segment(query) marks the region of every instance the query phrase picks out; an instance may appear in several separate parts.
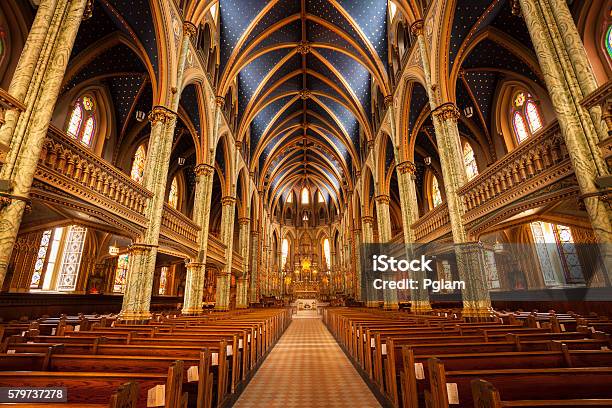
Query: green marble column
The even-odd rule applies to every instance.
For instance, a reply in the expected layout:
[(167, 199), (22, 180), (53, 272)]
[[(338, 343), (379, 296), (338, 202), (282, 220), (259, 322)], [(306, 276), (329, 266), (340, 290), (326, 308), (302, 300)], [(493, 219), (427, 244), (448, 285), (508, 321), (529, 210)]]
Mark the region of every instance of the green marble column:
[(249, 241), (251, 225), (251, 221), (249, 217), (239, 218), (239, 223), (240, 227), (239, 232), (239, 238), (240, 252), (243, 259), (243, 276), (237, 281), (237, 301), (236, 308), (248, 308), (248, 294), (249, 278), (248, 274), (249, 268), (249, 247), (250, 243)]
[(222, 216), (220, 236), (222, 243), (226, 246), (225, 257), (226, 264), (224, 268), (217, 276), (217, 285), (215, 310), (228, 310), (230, 298), (230, 282), (232, 269), (233, 247), (233, 238), (236, 203), (236, 198), (231, 196), (226, 196), (222, 198)]
[[(86, 0), (59, 1), (42, 1), (41, 15), (37, 17), (23, 52), (23, 57), (18, 68), (23, 68), (23, 72), (17, 72), (11, 87), (17, 98), (26, 104), (26, 110), (19, 115), (15, 112), (8, 111), (7, 122), (0, 131), (0, 140), (9, 146), (6, 161), (0, 171), (0, 179), (9, 180), (12, 186), (8, 196), (0, 202), (0, 286), (3, 283), (14, 244), (19, 230), (24, 212), (29, 205), (29, 194), (42, 148), (58, 97), (61, 85), (85, 8)], [(31, 68), (35, 62), (36, 68)]]
[(488, 288), (484, 287), (479, 282), (486, 282), (486, 271), (482, 256), (473, 257), (477, 249), (473, 249), (474, 243), (469, 242), (468, 235), (463, 222), (465, 206), (457, 191), (467, 182), (467, 177), (463, 163), (463, 157), (457, 122), (460, 114), (456, 106), (448, 102), (441, 102), (432, 87), (431, 70), (429, 64), (429, 55), (422, 30), (423, 26), (422, 21), (416, 21), (411, 27), (413, 34), (417, 37), (430, 105), (442, 170), (446, 197), (459, 275), (460, 279), (465, 282), (465, 288), (462, 292), (463, 306), (462, 316), (472, 319), (489, 319), (493, 314)]
[[(389, 206), (390, 202), (390, 197), (387, 195), (379, 195), (375, 197), (378, 223), (379, 238), (381, 243), (387, 243), (391, 241), (392, 237), (392, 231)], [(383, 289), (384, 308), (390, 310), (397, 309), (399, 308), (398, 299), (398, 294), (396, 289)], [(383, 275), (383, 279), (390, 280), (394, 278), (393, 273)]]
[[(416, 240), (412, 226), (418, 219), (417, 199), (415, 182), (416, 166), (411, 162), (407, 161), (399, 164), (396, 169), (398, 177), (398, 186), (400, 194), (400, 202), (404, 235), (404, 243), (406, 247), (406, 255), (408, 259), (413, 258), (414, 245)], [(415, 313), (423, 313), (431, 311), (428, 291), (420, 285), (418, 289), (411, 289), (411, 311)], [(411, 278), (421, 283), (426, 276), (422, 272), (416, 272), (412, 274)]]
[(214, 168), (206, 164), (199, 164), (194, 170), (196, 174), (196, 187), (194, 207), (194, 220), (201, 228), (198, 239), (199, 250), (196, 260), (187, 264), (187, 270), (184, 301), (182, 313), (188, 315), (194, 315), (202, 313), (202, 308), (204, 292), (204, 286), (206, 275), (205, 263), (207, 255), (211, 202)]
[[(143, 179), (143, 187), (154, 194), (148, 201), (145, 210), (145, 215), (148, 221), (148, 225), (142, 237), (136, 240), (134, 245), (137, 249), (130, 257), (129, 267), (122, 308), (118, 318), (124, 321), (144, 321), (150, 318), (150, 304), (158, 245), (163, 213), (170, 158), (177, 118), (176, 112), (178, 108), (180, 99), (180, 92), (176, 92), (170, 98), (170, 108), (159, 106), (154, 107), (149, 115), (149, 119), (151, 123), (151, 131), (147, 153), (146, 168)], [(195, 26), (186, 21), (183, 25), (183, 32), (176, 74), (177, 85), (176, 89), (182, 89), (184, 71), (191, 37), (197, 32)]]
[[(608, 135), (603, 132), (600, 113), (596, 110), (586, 111), (580, 104), (582, 97), (594, 87), (591, 70), (584, 58), (584, 52), (572, 22), (564, 5), (557, 1), (531, 0), (519, 0), (523, 16), (527, 25), (545, 80), (574, 169), (582, 199), (601, 250), (605, 265), (612, 264), (612, 255), (607, 248), (612, 241), (612, 213), (603, 193), (596, 184), (596, 178), (610, 174), (597, 143)], [(612, 268), (607, 268), (608, 277), (612, 279)]]

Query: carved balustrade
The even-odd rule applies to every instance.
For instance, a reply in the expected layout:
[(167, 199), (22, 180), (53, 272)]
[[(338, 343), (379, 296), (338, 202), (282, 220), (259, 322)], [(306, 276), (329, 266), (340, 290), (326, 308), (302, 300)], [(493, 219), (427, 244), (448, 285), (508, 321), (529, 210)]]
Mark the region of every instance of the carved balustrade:
[(87, 202), (98, 206), (123, 217), (140, 225), (145, 225), (144, 211), (147, 200), (152, 194), (110, 163), (94, 154), (87, 148), (55, 127), (51, 125), (43, 146), (36, 174), (36, 178), (73, 195)]
[(447, 203), (443, 203), (438, 206), (420, 218), (412, 226), (415, 236), (415, 240), (418, 242), (428, 242), (436, 239), (450, 232), (451, 232), (450, 219)]
[(515, 149), (503, 157), (461, 188), (458, 192), (463, 199), (466, 211), (463, 222), (469, 222), (504, 206), (512, 203), (573, 173), (567, 150), (557, 122), (555, 122), (522, 143)]
[(183, 244), (192, 249), (197, 251), (197, 240), (200, 227), (189, 218), (182, 213), (176, 210), (165, 203), (162, 219), (161, 232), (165, 236)]

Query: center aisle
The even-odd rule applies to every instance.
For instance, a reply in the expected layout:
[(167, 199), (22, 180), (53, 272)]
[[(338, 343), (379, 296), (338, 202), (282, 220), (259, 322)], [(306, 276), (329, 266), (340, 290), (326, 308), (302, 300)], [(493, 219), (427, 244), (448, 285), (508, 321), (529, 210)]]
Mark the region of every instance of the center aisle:
[(293, 321), (271, 352), (234, 406), (240, 408), (262, 408), (281, 407), (286, 408), (344, 407), (365, 408), (381, 406), (319, 318), (298, 318), (294, 317)]

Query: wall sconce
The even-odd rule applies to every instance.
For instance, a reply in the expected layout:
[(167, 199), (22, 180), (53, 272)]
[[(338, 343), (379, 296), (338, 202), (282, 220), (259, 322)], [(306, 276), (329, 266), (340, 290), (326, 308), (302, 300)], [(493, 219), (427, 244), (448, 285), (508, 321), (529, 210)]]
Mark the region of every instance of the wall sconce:
[(178, 160), (178, 164), (179, 166), (183, 166), (185, 163), (185, 158), (183, 157), (179, 157)]
[(135, 114), (136, 119), (138, 122), (142, 122), (145, 120), (146, 116), (145, 112), (138, 110), (137, 110)]
[(466, 118), (471, 118), (473, 115), (474, 111), (472, 106), (468, 106), (464, 108), (464, 114)]
[(424, 161), (425, 165), (430, 166), (432, 162), (432, 161), (431, 157), (428, 156), (424, 158)]

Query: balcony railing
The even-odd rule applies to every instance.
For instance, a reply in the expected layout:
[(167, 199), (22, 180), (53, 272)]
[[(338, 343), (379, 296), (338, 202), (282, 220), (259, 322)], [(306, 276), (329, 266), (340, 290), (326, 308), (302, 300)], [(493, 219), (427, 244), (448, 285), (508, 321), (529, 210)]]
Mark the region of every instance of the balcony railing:
[(215, 263), (221, 266), (226, 264), (225, 259), (225, 253), (226, 247), (218, 237), (210, 233), (209, 233), (208, 237), (207, 258), (207, 262)]
[(545, 187), (567, 176), (573, 172), (566, 147), (557, 122), (555, 122), (524, 142), (465, 185), (458, 192), (463, 199), (466, 211), (463, 222), (469, 222), (517, 200), (537, 190)]
[(148, 198), (152, 197), (152, 193), (145, 189), (124, 173), (105, 160), (93, 154), (90, 150), (55, 127), (51, 125), (44, 143), (36, 174), (36, 178), (73, 195), (83, 200), (96, 205), (140, 225), (145, 225), (146, 221), (144, 214), (145, 206)]
[(436, 239), (450, 232), (451, 232), (450, 219), (447, 203), (443, 203), (426, 214), (417, 221), (412, 226), (415, 236), (415, 240), (418, 242), (428, 242)]
[(164, 204), (164, 210), (162, 219), (161, 233), (170, 238), (187, 246), (188, 247), (197, 251), (197, 240), (200, 227), (190, 219), (182, 213), (174, 209), (167, 204)]

